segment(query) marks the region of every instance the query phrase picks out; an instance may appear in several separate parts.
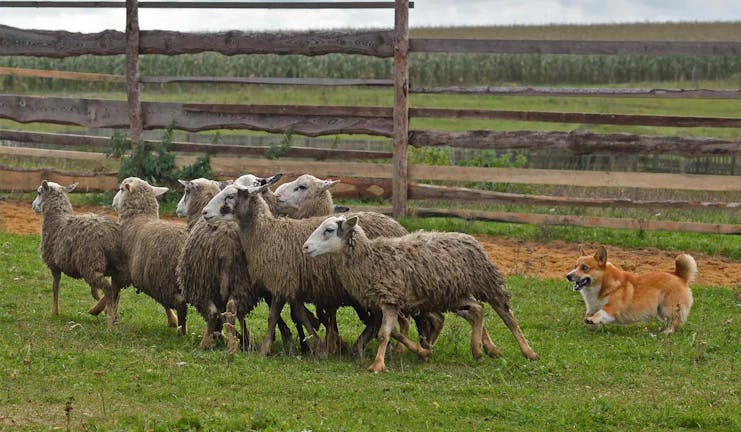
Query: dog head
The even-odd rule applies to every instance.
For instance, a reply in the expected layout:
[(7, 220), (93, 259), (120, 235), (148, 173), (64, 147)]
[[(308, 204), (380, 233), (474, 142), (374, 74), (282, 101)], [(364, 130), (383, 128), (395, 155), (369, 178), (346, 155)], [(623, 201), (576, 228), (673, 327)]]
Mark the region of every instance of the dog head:
[(566, 275), (567, 280), (574, 282), (573, 290), (579, 291), (585, 288), (601, 288), (604, 273), (607, 265), (607, 252), (604, 246), (600, 246), (594, 255), (586, 255), (580, 246), (579, 257), (576, 263), (576, 267)]

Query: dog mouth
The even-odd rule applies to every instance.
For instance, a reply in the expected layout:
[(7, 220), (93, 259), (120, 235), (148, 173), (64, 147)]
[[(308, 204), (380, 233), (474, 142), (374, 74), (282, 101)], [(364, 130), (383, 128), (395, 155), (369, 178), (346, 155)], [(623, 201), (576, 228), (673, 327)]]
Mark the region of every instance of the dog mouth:
[(590, 284), (591, 280), (589, 277), (585, 277), (581, 279), (576, 281), (575, 282), (573, 288), (574, 291), (579, 291), (586, 287)]

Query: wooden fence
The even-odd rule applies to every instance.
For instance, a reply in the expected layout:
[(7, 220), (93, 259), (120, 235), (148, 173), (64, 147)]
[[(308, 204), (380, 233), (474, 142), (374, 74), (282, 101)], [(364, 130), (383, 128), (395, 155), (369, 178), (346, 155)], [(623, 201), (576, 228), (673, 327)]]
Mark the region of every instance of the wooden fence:
[[(454, 132), (409, 129), (409, 118), (445, 118), (552, 122), (556, 123), (741, 128), (741, 118), (543, 112), (499, 110), (409, 108), (409, 93), (484, 94), (515, 94), (527, 96), (639, 97), (741, 99), (740, 90), (505, 88), (410, 88), (408, 57), (415, 52), (439, 52), (672, 55), (741, 55), (740, 42), (627, 42), (425, 39), (409, 38), (408, 17), (411, 1), (399, 0), (393, 2), (273, 3), (190, 2), (188, 8), (395, 8), (394, 31), (316, 31), (296, 33), (250, 33), (235, 31), (208, 34), (139, 30), (138, 7), (186, 7), (182, 2), (127, 2), (0, 2), (0, 7), (127, 7), (127, 32), (107, 31), (89, 34), (19, 29), (0, 25), (0, 55), (62, 57), (85, 55), (127, 55), (126, 76), (0, 68), (0, 74), (127, 83), (128, 101), (23, 96), (0, 94), (0, 117), (22, 123), (39, 122), (103, 128), (128, 128), (133, 143), (142, 142), (142, 130), (166, 128), (174, 123), (177, 129), (191, 131), (238, 129), (317, 136), (341, 134), (375, 135), (392, 138), (393, 152), (292, 148), (278, 162), (257, 158), (265, 149), (245, 146), (173, 143), (173, 150), (186, 153), (209, 152), (215, 169), (223, 174), (236, 174), (248, 170), (262, 175), (280, 171), (342, 177), (349, 189), (341, 193), (392, 198), (392, 214), (441, 215), (446, 211), (408, 209), (407, 198), (586, 207), (713, 208), (737, 211), (739, 203), (656, 201), (609, 200), (516, 195), (408, 183), (409, 179), (463, 182), (489, 182), (741, 192), (741, 180), (732, 176), (575, 171), (409, 165), (407, 146), (422, 147), (443, 146), (495, 150), (536, 148), (563, 151), (573, 154), (669, 154), (683, 156), (722, 155), (735, 157), (741, 154), (741, 142), (708, 138), (647, 136), (635, 134), (601, 134), (578, 131), (495, 131), (485, 130)], [(332, 53), (355, 54), (394, 59), (394, 76), (389, 80), (367, 80), (140, 76), (138, 57), (142, 53), (172, 55), (213, 51), (227, 55), (273, 53), (312, 56)], [(140, 84), (168, 82), (247, 83), (394, 86), (394, 107), (368, 107), (245, 105), (140, 102)], [(516, 222), (698, 231), (703, 232), (740, 233), (740, 225), (616, 222), (608, 218), (549, 217), (448, 210), (448, 214), (467, 218)], [(75, 151), (80, 149), (99, 150), (108, 146), (107, 140), (95, 137), (0, 130), (0, 140), (61, 146), (76, 150), (47, 150), (0, 147), (0, 153), (20, 155), (91, 159), (91, 153)], [(21, 189), (21, 182), (3, 183), (3, 178), (17, 178), (18, 170), (0, 170), (0, 189)], [(29, 187), (34, 188), (38, 175), (63, 176), (50, 170), (36, 170)], [(116, 178), (111, 172), (99, 175), (101, 187)], [(390, 159), (392, 164), (364, 163), (357, 160)], [(178, 162), (185, 163), (190, 156), (181, 156)], [(96, 190), (92, 180), (84, 187)], [(309, 162), (305, 159), (320, 159), (326, 162)]]

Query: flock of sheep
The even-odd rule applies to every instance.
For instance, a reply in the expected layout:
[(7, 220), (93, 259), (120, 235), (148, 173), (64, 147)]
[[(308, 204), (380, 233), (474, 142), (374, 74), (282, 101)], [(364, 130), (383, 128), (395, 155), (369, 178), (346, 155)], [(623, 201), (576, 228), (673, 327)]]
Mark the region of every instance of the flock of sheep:
[[(181, 181), (185, 191), (177, 207), (177, 215), (188, 219), (187, 225), (160, 220), (157, 197), (168, 191), (135, 177), (124, 179), (112, 202), (119, 221), (95, 214), (74, 214), (66, 194), (75, 188), (43, 180), (32, 208), (43, 215), (41, 254), (53, 277), (53, 313), (57, 315), (60, 273), (87, 281), (97, 302), (88, 312), (96, 315), (104, 311), (110, 324), (117, 322), (120, 290), (130, 285), (157, 301), (164, 308), (169, 325), (187, 334), (186, 315), (191, 304), (207, 322), (200, 347), (209, 349), (216, 338), (225, 336), (230, 353), (257, 346), (246, 324), (245, 316), (263, 299), (270, 305), (267, 332), (258, 348), (261, 356), (269, 355), (277, 326), (284, 344), (291, 347), (292, 333), (280, 314), (287, 303), (303, 351), (337, 353), (343, 346), (335, 314), (340, 307), (352, 306), (365, 327), (352, 346), (353, 353), (361, 356), (371, 338), (378, 337), (378, 350), (369, 370), (377, 372), (385, 370), (384, 355), (391, 337), (426, 361), (441, 331), (445, 312), (453, 312), (472, 324), (471, 349), (474, 358), (501, 355), (485, 329), (482, 302), (489, 303), (512, 332), (524, 356), (532, 360), (539, 358), (525, 339), (510, 308), (503, 279), (474, 238), (462, 233), (422, 232), (408, 233), (395, 219), (373, 212), (336, 213), (348, 210), (334, 206), (329, 189), (336, 181), (322, 180), (307, 174), (271, 190), (281, 175), (265, 178), (245, 174), (231, 183), (201, 179)], [(411, 318), (417, 326), (418, 343), (407, 337)], [(324, 326), (324, 341), (317, 333)], [(305, 306), (313, 304), (316, 315)]]

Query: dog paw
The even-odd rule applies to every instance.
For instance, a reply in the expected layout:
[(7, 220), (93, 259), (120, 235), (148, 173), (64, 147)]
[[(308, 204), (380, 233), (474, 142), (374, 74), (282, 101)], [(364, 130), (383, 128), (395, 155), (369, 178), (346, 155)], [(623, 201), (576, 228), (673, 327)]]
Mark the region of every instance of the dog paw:
[(594, 320), (592, 316), (587, 316), (589, 317), (585, 317), (584, 322), (586, 324), (590, 325), (594, 325), (598, 324), (598, 322)]

